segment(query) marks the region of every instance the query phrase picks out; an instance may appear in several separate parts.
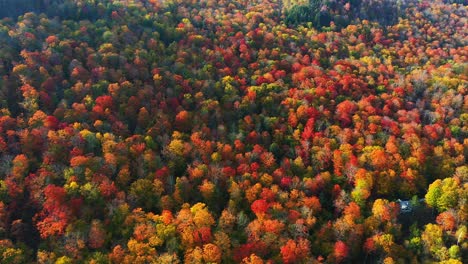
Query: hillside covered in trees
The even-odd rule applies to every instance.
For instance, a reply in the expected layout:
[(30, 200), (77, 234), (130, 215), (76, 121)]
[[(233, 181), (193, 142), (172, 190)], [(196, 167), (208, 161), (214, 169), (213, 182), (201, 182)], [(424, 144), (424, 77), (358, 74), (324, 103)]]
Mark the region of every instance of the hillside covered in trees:
[(85, 263), (96, 264), (121, 263), (438, 263), (462, 264), (468, 261), (468, 56), (467, 1), (355, 0), (344, 1), (216, 0), (86, 0), (52, 1), (15, 1), (1, 0), (0, 31), (0, 263)]

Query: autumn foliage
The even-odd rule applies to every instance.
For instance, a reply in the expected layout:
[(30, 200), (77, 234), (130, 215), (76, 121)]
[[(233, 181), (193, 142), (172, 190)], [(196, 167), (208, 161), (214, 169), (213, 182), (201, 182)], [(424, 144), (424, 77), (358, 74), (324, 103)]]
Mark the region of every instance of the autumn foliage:
[[(467, 258), (468, 143), (467, 10), (461, 1), (365, 1), (290, 1), (262, 0), (242, 1), (75, 0), (69, 1), (41, 1), (43, 13), (28, 13), (0, 20), (0, 263), (437, 263), (463, 263)], [(295, 5), (307, 5), (319, 14), (309, 21)]]

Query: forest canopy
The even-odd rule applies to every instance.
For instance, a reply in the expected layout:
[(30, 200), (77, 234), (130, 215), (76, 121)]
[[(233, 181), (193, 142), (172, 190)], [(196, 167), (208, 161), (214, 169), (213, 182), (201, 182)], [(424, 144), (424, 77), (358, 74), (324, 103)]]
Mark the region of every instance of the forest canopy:
[(468, 20), (466, 1), (392, 1), (386, 0), (312, 1), (250, 0), (219, 1), (209, 0), (124, 0), (16, 1), (0, 0), (0, 181), (0, 263), (396, 263), (464, 263), (468, 258), (468, 93)]

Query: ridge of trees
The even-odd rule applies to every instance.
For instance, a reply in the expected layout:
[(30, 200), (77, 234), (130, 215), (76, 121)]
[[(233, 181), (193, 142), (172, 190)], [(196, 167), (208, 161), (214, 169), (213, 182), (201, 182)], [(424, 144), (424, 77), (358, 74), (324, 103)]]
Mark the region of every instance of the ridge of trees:
[(387, 0), (342, 0), (338, 1), (316, 0), (310, 0), (305, 3), (301, 2), (296, 4), (290, 3), (285, 9), (286, 22), (289, 24), (297, 24), (310, 22), (315, 28), (319, 29), (323, 27), (329, 27), (331, 23), (338, 28), (342, 28), (358, 20), (365, 20), (374, 21), (384, 26), (392, 25), (396, 23), (401, 16), (405, 14), (404, 10), (410, 1), (406, 0), (401, 1)]

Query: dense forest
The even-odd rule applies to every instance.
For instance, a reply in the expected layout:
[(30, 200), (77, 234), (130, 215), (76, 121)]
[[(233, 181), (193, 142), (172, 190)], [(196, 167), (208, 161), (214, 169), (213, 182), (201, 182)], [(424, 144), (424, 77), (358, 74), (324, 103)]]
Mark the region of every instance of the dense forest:
[(468, 29), (467, 1), (433, 0), (330, 0), (326, 1), (256, 0), (120, 0), (18, 1), (0, 0), (0, 223), (0, 263), (85, 263), (96, 264), (119, 263), (432, 263), (468, 264)]

